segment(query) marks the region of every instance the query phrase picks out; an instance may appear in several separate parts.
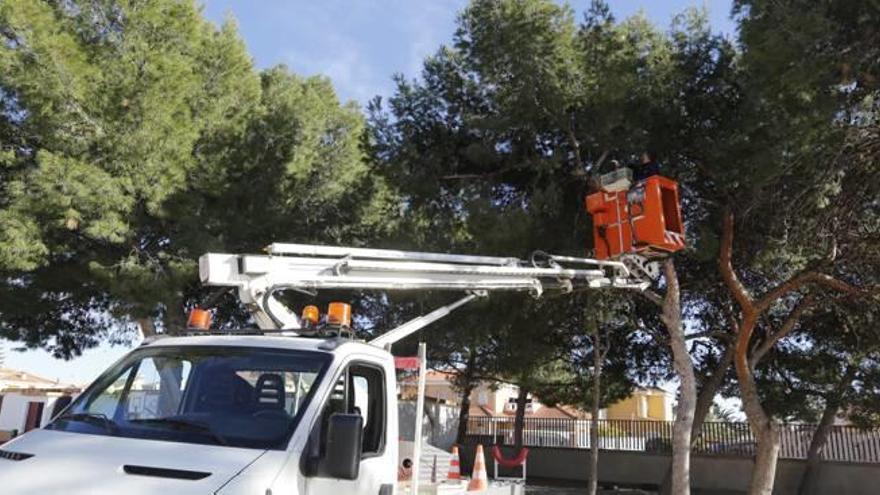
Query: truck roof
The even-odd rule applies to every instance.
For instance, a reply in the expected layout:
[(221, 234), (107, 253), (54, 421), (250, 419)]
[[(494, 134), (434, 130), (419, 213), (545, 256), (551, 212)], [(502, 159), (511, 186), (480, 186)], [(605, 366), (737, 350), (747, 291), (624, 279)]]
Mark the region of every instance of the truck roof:
[(207, 346), (254, 347), (291, 350), (300, 350), (324, 352), (332, 352), (338, 349), (346, 353), (356, 353), (373, 355), (377, 357), (387, 358), (391, 355), (384, 350), (361, 341), (329, 338), (319, 338), (265, 335), (229, 335), (208, 334), (204, 335), (193, 335), (177, 337), (167, 337), (159, 338), (142, 346), (146, 347)]

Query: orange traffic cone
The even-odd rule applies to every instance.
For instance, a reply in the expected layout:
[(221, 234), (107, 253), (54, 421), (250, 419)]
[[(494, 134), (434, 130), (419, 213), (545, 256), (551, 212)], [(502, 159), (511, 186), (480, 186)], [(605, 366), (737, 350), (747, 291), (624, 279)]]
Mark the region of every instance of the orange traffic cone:
[(475, 457), (472, 478), (468, 486), (467, 492), (488, 490), (488, 478), (485, 461), (485, 458), (482, 445), (478, 445)]
[(459, 450), (457, 446), (453, 446), (452, 451), (452, 456), (450, 462), (447, 478), (449, 480), (457, 481), (461, 480)]

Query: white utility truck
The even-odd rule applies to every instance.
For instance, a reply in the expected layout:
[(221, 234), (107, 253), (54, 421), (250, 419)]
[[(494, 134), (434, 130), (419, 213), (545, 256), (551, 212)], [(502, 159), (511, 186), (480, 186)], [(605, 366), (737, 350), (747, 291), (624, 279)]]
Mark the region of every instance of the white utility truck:
[[(395, 365), (389, 346), (467, 303), (495, 291), (526, 291), (537, 297), (549, 291), (566, 292), (581, 288), (644, 289), (649, 283), (632, 274), (623, 263), (538, 254), (528, 261), (507, 258), (273, 243), (265, 255), (207, 254), (200, 258), (200, 276), (203, 284), (233, 288), (251, 313), (259, 329), (211, 331), (203, 321), (179, 336), (150, 339), (114, 364), (47, 425), (0, 446), (0, 493), (7, 495), (123, 495), (185, 495), (388, 495), (398, 492), (398, 431)], [(323, 289), (374, 290), (447, 290), (463, 292), (465, 297), (365, 342), (352, 339), (350, 306), (334, 302), (323, 317), (310, 305), (298, 316), (274, 296), (286, 290), (314, 293)]]

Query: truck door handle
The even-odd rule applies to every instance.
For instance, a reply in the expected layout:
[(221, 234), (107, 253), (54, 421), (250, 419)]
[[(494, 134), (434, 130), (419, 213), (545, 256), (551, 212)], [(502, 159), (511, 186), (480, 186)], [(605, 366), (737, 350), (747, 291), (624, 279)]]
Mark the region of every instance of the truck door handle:
[(384, 484), (380, 486), (379, 495), (391, 495), (393, 492), (393, 485), (391, 484)]

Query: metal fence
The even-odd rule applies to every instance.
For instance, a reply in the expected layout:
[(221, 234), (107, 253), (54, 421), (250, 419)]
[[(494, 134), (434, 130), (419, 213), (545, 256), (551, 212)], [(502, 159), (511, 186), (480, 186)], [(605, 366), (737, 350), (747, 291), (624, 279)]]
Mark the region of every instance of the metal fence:
[[(599, 449), (648, 452), (671, 452), (673, 421), (627, 420), (599, 420)], [(534, 447), (590, 448), (590, 434), (591, 422), (586, 420), (547, 418), (526, 418), (523, 433), (523, 445)], [(880, 429), (867, 430), (849, 426), (834, 426), (823, 451), (823, 460), (868, 463), (880, 463)], [(701, 433), (695, 440), (693, 452), (703, 454), (753, 456), (756, 451), (756, 442), (747, 422), (708, 422), (703, 425)], [(489, 444), (510, 445), (514, 444), (514, 418), (469, 418), (467, 433), (471, 440)], [(781, 458), (802, 459), (806, 457), (816, 426), (809, 424), (781, 424)]]

